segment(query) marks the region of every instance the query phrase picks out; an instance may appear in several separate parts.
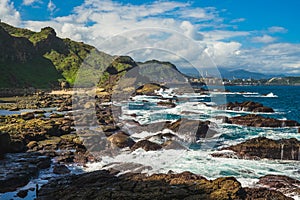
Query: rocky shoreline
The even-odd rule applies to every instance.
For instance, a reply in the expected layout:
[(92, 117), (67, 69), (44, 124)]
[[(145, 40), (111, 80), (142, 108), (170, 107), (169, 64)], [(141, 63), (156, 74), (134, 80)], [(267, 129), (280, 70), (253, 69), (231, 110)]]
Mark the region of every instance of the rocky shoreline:
[(206, 199), (210, 200), (221, 199), (238, 199), (242, 200), (259, 199), (269, 199), (288, 200), (293, 199), (283, 195), (281, 192), (277, 191), (260, 188), (242, 188), (240, 183), (233, 177), (220, 178), (213, 180), (209, 180), (199, 175), (188, 172), (184, 172), (176, 174), (171, 172), (167, 174), (154, 174), (150, 176), (143, 174), (138, 174), (130, 173), (118, 176), (105, 170), (102, 170), (80, 175), (70, 176), (52, 181), (42, 187), (38, 194), (38, 199), (42, 200), (51, 199), (55, 200), (74, 199), (83, 199), (87, 198), (92, 199), (132, 199), (183, 199), (187, 200), (194, 199)]
[[(181, 142), (195, 142), (202, 138), (211, 138), (218, 134), (214, 129), (215, 124), (210, 121), (193, 120), (184, 118), (174, 121), (160, 122), (146, 125), (142, 125), (133, 120), (128, 120), (121, 123), (115, 123), (112, 112), (118, 112), (109, 104), (111, 96), (97, 94), (95, 102), (84, 101), (82, 108), (96, 110), (96, 115), (92, 116), (89, 112), (70, 111), (75, 108), (81, 109), (72, 103), (80, 100), (72, 99), (72, 95), (52, 95), (44, 93), (40, 93), (12, 103), (1, 104), (1, 109), (17, 110), (26, 108), (35, 109), (35, 111), (6, 116), (0, 116), (0, 165), (6, 166), (0, 170), (0, 181), (1, 189), (0, 193), (17, 190), (28, 183), (33, 178), (37, 177), (40, 170), (53, 168), (53, 173), (58, 174), (64, 177), (52, 180), (40, 189), (38, 199), (81, 199), (88, 196), (92, 198), (101, 196), (102, 199), (159, 199), (163, 198), (184, 199), (252, 199), (262, 198), (267, 199), (291, 199), (285, 195), (292, 191), (297, 193), (300, 187), (297, 181), (287, 181), (286, 186), (282, 188), (277, 184), (271, 191), (264, 178), (256, 188), (242, 188), (240, 183), (234, 177), (227, 177), (209, 180), (201, 176), (188, 172), (180, 173), (156, 174), (149, 176), (145, 174), (128, 174), (117, 176), (118, 170), (100, 171), (78, 175), (72, 175), (66, 166), (69, 164), (84, 165), (88, 162), (94, 162), (98, 159), (92, 151), (96, 151), (100, 143), (112, 150), (128, 149), (134, 151), (141, 148), (147, 151), (159, 151), (163, 149), (187, 149)], [(255, 138), (242, 143), (224, 148), (235, 153), (229, 154), (212, 153), (212, 156), (229, 158), (236, 157), (240, 159), (276, 159), (299, 160), (300, 151), (300, 144), (298, 140), (294, 139), (276, 141), (265, 138)], [(258, 127), (278, 127), (299, 126), (299, 122), (288, 120), (279, 120), (265, 117), (255, 114), (228, 118), (221, 116), (217, 117), (225, 123)], [(232, 110), (237, 106), (243, 110), (248, 106), (247, 111), (256, 112), (266, 112), (271, 109), (254, 102), (233, 104)], [(130, 136), (134, 133), (140, 133), (146, 130), (152, 130), (158, 134), (137, 141)], [(99, 134), (96, 138), (92, 130), (84, 129), (86, 125), (93, 126), (100, 125), (102, 139), (98, 142)], [(154, 91), (158, 87), (139, 88), (137, 94), (148, 95), (157, 95)], [(174, 102), (168, 101), (162, 101), (157, 104), (167, 108), (176, 108), (176, 98)], [(283, 178), (274, 176), (271, 181), (279, 181)], [(84, 128), (80, 130), (73, 129), (75, 125)], [(111, 155), (113, 151), (103, 152), (104, 155)], [(43, 108), (55, 108), (49, 112)], [(177, 137), (184, 134), (185, 138)], [(15, 168), (15, 172), (8, 169)], [(148, 166), (139, 166), (143, 169)], [(138, 117), (132, 114), (132, 118)], [(167, 129), (170, 132), (162, 132)], [(297, 182), (296, 186), (291, 182)], [(18, 181), (21, 176), (22, 182)]]

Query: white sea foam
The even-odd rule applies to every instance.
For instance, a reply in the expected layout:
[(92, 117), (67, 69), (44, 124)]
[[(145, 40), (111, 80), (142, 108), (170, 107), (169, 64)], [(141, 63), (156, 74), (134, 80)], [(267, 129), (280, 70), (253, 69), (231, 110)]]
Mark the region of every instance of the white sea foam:
[(189, 170), (194, 173), (202, 175), (209, 179), (213, 179), (225, 176), (234, 176), (241, 182), (243, 186), (251, 186), (257, 181), (259, 177), (269, 174), (277, 174), (289, 176), (300, 179), (300, 174), (296, 172), (298, 171), (298, 162), (288, 161), (283, 162), (274, 160), (272, 161), (264, 159), (262, 160), (248, 160), (225, 158), (215, 158), (210, 155), (211, 151), (203, 151), (199, 150), (195, 151), (177, 150), (145, 151), (141, 149), (137, 149), (136, 151), (119, 155), (113, 158), (111, 157), (103, 157), (101, 162), (97, 163), (88, 164), (84, 170), (89, 171), (100, 169), (105, 165), (116, 162), (123, 162), (138, 163), (147, 166), (151, 166), (153, 170), (147, 170), (147, 174), (158, 173), (165, 173), (171, 170), (178, 173)]
[(259, 94), (255, 95), (244, 95), (246, 94), (242, 95), (245, 97), (249, 97), (254, 98), (252, 97), (257, 98), (277, 98), (278, 96), (274, 94), (272, 92), (264, 95)]

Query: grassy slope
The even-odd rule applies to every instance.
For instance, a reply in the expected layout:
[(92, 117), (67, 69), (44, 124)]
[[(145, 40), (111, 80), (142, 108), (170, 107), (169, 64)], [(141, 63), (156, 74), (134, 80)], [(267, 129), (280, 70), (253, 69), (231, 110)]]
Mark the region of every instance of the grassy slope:
[(52, 87), (55, 81), (57, 86), (58, 80), (65, 79), (72, 85), (74, 83), (77, 71), (84, 59), (94, 47), (80, 42), (76, 42), (69, 39), (61, 39), (52, 35), (52, 40), (49, 41), (50, 35), (55, 33), (53, 29), (49, 27), (44, 28), (39, 32), (35, 32), (25, 29), (17, 28), (1, 22), (0, 26), (7, 32), (17, 41), (20, 37), (28, 39), (36, 49), (42, 49), (37, 51), (37, 54), (31, 59), (25, 61), (27, 62), (9, 61), (1, 62), (0, 65), (1, 73), (0, 88), (28, 87), (29, 86), (40, 88)]
[[(21, 40), (27, 40), (27, 44), (25, 48), (20, 50), (17, 46), (9, 45), (14, 42), (9, 42), (8, 46), (0, 46), (0, 50), (4, 51), (10, 49), (12, 53), (20, 56), (23, 52), (27, 55), (29, 51), (33, 56), (21, 61), (8, 61), (0, 62), (1, 77), (0, 84), (0, 88), (20, 88), (32, 86), (38, 88), (48, 88), (58, 84), (58, 80), (65, 79), (72, 85), (76, 82), (77, 73), (86, 57), (96, 49), (92, 46), (80, 42), (76, 42), (69, 39), (61, 39), (57, 37), (55, 31), (50, 27), (43, 28), (40, 32), (35, 32), (25, 29), (14, 27), (4, 23), (0, 23), (0, 25), (10, 36), (16, 43)], [(81, 79), (75, 84), (79, 86), (87, 86), (91, 83), (90, 79), (95, 78), (99, 78), (93, 82), (98, 82), (100, 86), (111, 90), (114, 84), (116, 84), (126, 72), (137, 66), (134, 60), (127, 56), (114, 57), (99, 51), (91, 62), (91, 66), (86, 67), (80, 72)], [(146, 79), (152, 80), (152, 82), (160, 82), (172, 78), (179, 79), (176, 67), (170, 63), (156, 61), (152, 60), (144, 63), (140, 63), (140, 70), (133, 74), (132, 77), (128, 77), (132, 83), (132, 79), (135, 78), (137, 82), (141, 82)], [(135, 76), (139, 74), (139, 79)]]

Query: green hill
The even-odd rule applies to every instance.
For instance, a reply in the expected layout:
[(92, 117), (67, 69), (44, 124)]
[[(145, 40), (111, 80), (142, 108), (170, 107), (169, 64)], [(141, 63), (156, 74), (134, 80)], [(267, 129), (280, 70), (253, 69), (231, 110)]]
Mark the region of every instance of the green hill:
[(27, 29), (17, 28), (4, 23), (0, 23), (0, 67), (1, 73), (0, 84), (0, 88), (26, 88), (31, 87), (43, 89), (44, 88), (58, 88), (60, 81), (67, 81), (70, 85), (74, 85), (80, 87), (90, 86), (94, 84), (104, 88), (110, 92), (116, 84), (122, 79), (122, 83), (129, 83), (139, 85), (148, 82), (155, 82), (159, 83), (169, 81), (184, 81), (183, 76), (174, 65), (168, 62), (162, 62), (155, 60), (148, 61), (143, 63), (136, 63), (131, 57), (125, 56), (112, 56), (98, 50), (94, 47), (83, 43), (57, 37), (54, 29), (50, 27), (42, 28), (40, 32), (34, 32)]
[(80, 42), (76, 42), (69, 39), (62, 39), (56, 36), (55, 30), (49, 27), (44, 28), (39, 32), (35, 32), (25, 29), (14, 27), (4, 23), (0, 23), (0, 68), (1, 72), (0, 87), (3, 88), (21, 88), (25, 87), (46, 88), (52, 88), (58, 86), (59, 80), (65, 80), (72, 84), (74, 83), (76, 73), (82, 62), (94, 47)]

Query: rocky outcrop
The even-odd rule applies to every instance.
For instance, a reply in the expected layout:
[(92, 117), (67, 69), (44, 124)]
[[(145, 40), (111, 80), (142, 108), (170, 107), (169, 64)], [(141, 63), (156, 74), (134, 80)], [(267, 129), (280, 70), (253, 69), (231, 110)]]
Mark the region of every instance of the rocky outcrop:
[(30, 153), (7, 154), (4, 159), (0, 161), (0, 193), (8, 192), (10, 191), (14, 191), (18, 188), (26, 185), (32, 178), (38, 176), (39, 170), (49, 168), (51, 163), (50, 157), (44, 156), (40, 153), (34, 152)]
[(263, 127), (291, 127), (298, 126), (300, 125), (297, 121), (291, 120), (280, 120), (272, 118), (265, 117), (258, 115), (252, 114), (247, 115), (234, 117), (233, 117), (229, 119), (230, 123), (240, 125), (246, 126)]
[(64, 165), (55, 165), (53, 168), (53, 173), (58, 174), (66, 174), (70, 173), (70, 170)]
[(143, 140), (139, 141), (132, 146), (131, 149), (132, 151), (136, 151), (134, 150), (141, 148), (145, 150), (146, 151), (154, 151), (158, 150), (162, 148), (162, 146), (156, 143), (146, 140)]
[(285, 197), (282, 193), (265, 189), (260, 189), (242, 188), (240, 183), (233, 177), (220, 178), (213, 180), (209, 180), (199, 175), (188, 172), (184, 172), (177, 174), (154, 174), (150, 176), (143, 174), (126, 174), (118, 176), (109, 173), (109, 171), (102, 170), (79, 175), (75, 175), (64, 178), (53, 180), (43, 186), (39, 192), (38, 200), (51, 199), (58, 199), (62, 200), (69, 199), (95, 199), (101, 197), (101, 199), (122, 199), (126, 200), (145, 199), (186, 199), (204, 199), (211, 200), (220, 199), (225, 200), (234, 199), (238, 200), (244, 199), (248, 200), (253, 199), (265, 199), (269, 200), (273, 199), (286, 200), (290, 200), (291, 198)]
[[(32, 119), (28, 119), (24, 120), (24, 115), (15, 115), (13, 116), (0, 116), (0, 130), (2, 133), (0, 136), (0, 141), (3, 145), (1, 152), (2, 158), (4, 153), (11, 152), (11, 153), (20, 152), (34, 152), (38, 151), (55, 159), (60, 162), (71, 163), (76, 161), (81, 164), (86, 163), (91, 158), (88, 154), (82, 140), (78, 135), (74, 134), (74, 129), (71, 127), (74, 125), (73, 120), (69, 117), (58, 116), (57, 118), (44, 118), (36, 117)], [(60, 149), (60, 151), (56, 150)]]
[(188, 119), (180, 119), (175, 122), (170, 124), (167, 124), (165, 128), (167, 128), (175, 132), (180, 135), (190, 135), (192, 140), (196, 139), (197, 140), (201, 138), (210, 137), (217, 133), (213, 130), (209, 128), (209, 125), (212, 123), (209, 121), (192, 120)]
[(119, 148), (132, 147), (135, 143), (126, 133), (119, 131), (121, 132), (119, 132), (108, 137), (107, 140), (111, 142), (114, 145)]
[(154, 91), (158, 91), (161, 88), (165, 89), (166, 87), (160, 85), (155, 83), (148, 83), (136, 89), (136, 91), (134, 95), (142, 95), (157, 96), (156, 92)]
[(260, 178), (258, 183), (257, 184), (261, 187), (265, 187), (274, 190), (282, 192), (282, 193), (291, 195), (292, 194), (296, 196), (300, 196), (300, 181), (283, 175), (267, 175)]
[(176, 104), (172, 102), (168, 101), (161, 101), (156, 103), (158, 104), (156, 105), (170, 108), (172, 108), (176, 107)]
[(219, 106), (219, 108), (227, 110), (240, 111), (257, 112), (269, 112), (271, 113), (275, 111), (272, 108), (264, 106), (263, 104), (256, 102), (248, 101), (244, 101), (246, 102), (240, 102), (242, 103), (236, 102), (230, 102), (225, 105)]
[(300, 141), (294, 138), (290, 139), (286, 139), (274, 140), (263, 137), (257, 137), (259, 138), (254, 138), (233, 146), (222, 148), (225, 150), (231, 150), (235, 152), (236, 152), (237, 156), (241, 158), (249, 158), (247, 159), (260, 158), (278, 159), (287, 160), (300, 160)]

